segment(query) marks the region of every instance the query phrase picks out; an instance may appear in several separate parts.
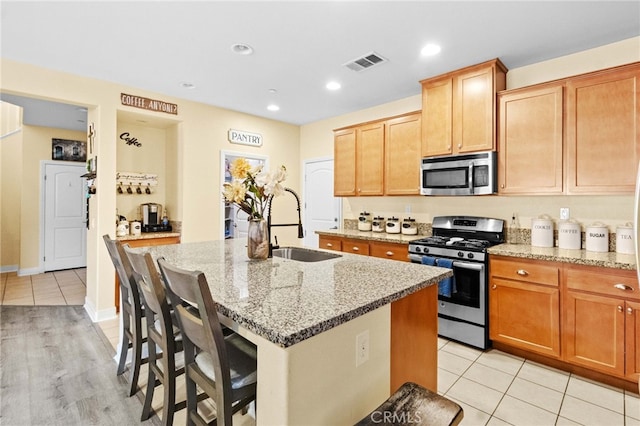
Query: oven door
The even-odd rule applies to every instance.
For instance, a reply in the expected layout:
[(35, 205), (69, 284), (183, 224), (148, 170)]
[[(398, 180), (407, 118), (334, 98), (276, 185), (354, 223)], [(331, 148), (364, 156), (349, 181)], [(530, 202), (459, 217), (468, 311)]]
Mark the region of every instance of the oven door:
[(445, 316), (480, 325), (486, 325), (486, 301), (487, 303), (486, 291), (485, 264), (459, 261), (454, 261), (452, 265), (454, 276), (454, 290), (449, 297), (442, 295), (437, 296), (439, 300), (438, 315)]

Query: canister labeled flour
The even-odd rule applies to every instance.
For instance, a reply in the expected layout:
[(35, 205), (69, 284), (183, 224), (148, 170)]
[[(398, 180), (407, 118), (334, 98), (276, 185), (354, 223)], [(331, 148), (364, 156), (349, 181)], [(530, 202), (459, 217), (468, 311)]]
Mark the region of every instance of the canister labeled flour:
[(616, 229), (616, 252), (624, 254), (635, 254), (635, 249), (633, 225), (629, 222), (624, 225), (618, 226)]
[(607, 226), (600, 222), (596, 222), (586, 228), (586, 250), (594, 252), (609, 252), (609, 231)]
[(547, 215), (542, 215), (537, 218), (532, 219), (531, 232), (531, 245), (537, 247), (554, 247), (553, 236), (553, 230), (554, 228), (552, 219)]
[(581, 249), (581, 225), (577, 222), (573, 220), (568, 220), (566, 221), (561, 221), (558, 226), (558, 247), (562, 249)]

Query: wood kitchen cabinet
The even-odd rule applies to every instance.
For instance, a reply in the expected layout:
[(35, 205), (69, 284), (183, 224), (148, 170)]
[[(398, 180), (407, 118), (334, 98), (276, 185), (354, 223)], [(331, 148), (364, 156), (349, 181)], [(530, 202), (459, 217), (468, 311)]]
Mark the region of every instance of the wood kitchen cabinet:
[(357, 254), (367, 255), (375, 257), (384, 258), (402, 261), (409, 261), (408, 252), (408, 244), (384, 242), (333, 236), (319, 235), (319, 248), (327, 249)]
[(412, 114), (388, 120), (385, 129), (385, 157), (384, 180), (384, 195), (420, 195), (421, 137), (421, 113), (417, 112)]
[(498, 194), (561, 194), (563, 190), (563, 83), (554, 83), (499, 93), (498, 101)]
[(639, 367), (638, 358), (640, 351), (638, 333), (638, 312), (640, 297), (637, 278), (635, 272), (575, 265), (566, 266), (564, 272), (565, 289), (564, 300), (565, 312), (563, 324), (563, 333), (564, 359), (569, 362), (602, 372), (634, 381), (638, 380)]
[(490, 264), (489, 322), (491, 340), (554, 358), (560, 358), (560, 324), (559, 281), (560, 275), (558, 266), (551, 262), (541, 262), (532, 260), (503, 258), (491, 256)]
[(395, 260), (404, 261), (409, 261), (408, 244), (394, 243), (390, 243), (374, 241), (370, 241), (370, 255), (374, 257), (391, 259)]
[(334, 132), (334, 196), (352, 196), (356, 195), (356, 129), (353, 128), (339, 130)]
[(496, 93), (506, 88), (506, 68), (498, 59), (487, 62), (421, 81), (422, 89), (422, 153), (423, 157), (492, 150), (496, 149), (495, 139)]
[(334, 196), (383, 195), (384, 157), (384, 141), (385, 131), (384, 122), (375, 122), (345, 129), (339, 129), (334, 132)]
[(338, 251), (342, 251), (342, 238), (338, 237), (332, 237), (321, 235), (319, 237), (319, 248)]
[(596, 194), (633, 193), (640, 150), (640, 89), (640, 62), (631, 65), (613, 68), (568, 79), (566, 85), (566, 116), (567, 190), (568, 194)]

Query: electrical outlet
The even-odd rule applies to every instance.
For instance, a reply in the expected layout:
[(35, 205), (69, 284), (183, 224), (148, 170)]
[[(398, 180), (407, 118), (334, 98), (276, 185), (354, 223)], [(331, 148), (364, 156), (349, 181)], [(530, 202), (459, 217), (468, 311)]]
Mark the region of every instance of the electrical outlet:
[(411, 205), (409, 204), (407, 205), (405, 205), (405, 213), (411, 213)]
[(369, 331), (367, 330), (356, 336), (356, 358), (355, 363), (356, 367), (357, 367), (366, 362), (369, 358)]
[(563, 220), (568, 220), (570, 217), (570, 212), (569, 208), (560, 208), (560, 219)]

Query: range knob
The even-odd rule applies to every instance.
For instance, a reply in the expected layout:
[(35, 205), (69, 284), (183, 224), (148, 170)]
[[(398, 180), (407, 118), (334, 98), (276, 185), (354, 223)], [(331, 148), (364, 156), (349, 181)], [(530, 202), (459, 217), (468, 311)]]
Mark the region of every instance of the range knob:
[(467, 256), (469, 259), (473, 259), (474, 258), (474, 254), (472, 253), (468, 253)]
[(420, 253), (422, 250), (420, 246), (415, 246), (415, 252)]
[(464, 253), (461, 251), (460, 250), (457, 254), (458, 257), (462, 258), (464, 257)]
[(423, 253), (427, 254), (425, 253), (429, 253), (429, 249), (428, 247), (424, 247), (423, 252)]

